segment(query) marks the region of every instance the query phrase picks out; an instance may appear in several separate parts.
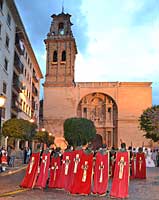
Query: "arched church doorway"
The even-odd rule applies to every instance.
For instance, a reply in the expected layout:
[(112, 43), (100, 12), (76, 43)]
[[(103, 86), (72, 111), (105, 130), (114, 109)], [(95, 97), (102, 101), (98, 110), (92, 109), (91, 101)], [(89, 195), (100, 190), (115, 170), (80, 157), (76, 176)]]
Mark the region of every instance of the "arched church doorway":
[(79, 117), (83, 117), (89, 119), (93, 121), (95, 125), (97, 133), (101, 135), (103, 139), (103, 143), (107, 144), (108, 148), (112, 146), (117, 147), (118, 142), (118, 138), (117, 129), (118, 125), (117, 121), (118, 117), (118, 113), (117, 106), (114, 100), (108, 95), (101, 93), (92, 93), (83, 97), (80, 101), (78, 105), (77, 112), (77, 116)]

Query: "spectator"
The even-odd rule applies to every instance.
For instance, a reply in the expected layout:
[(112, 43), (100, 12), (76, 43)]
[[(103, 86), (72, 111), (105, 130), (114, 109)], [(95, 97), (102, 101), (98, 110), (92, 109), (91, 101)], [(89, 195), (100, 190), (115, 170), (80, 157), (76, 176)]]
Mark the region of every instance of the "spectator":
[(10, 167), (14, 167), (14, 164), (16, 156), (16, 152), (14, 147), (11, 147), (10, 160), (9, 165)]

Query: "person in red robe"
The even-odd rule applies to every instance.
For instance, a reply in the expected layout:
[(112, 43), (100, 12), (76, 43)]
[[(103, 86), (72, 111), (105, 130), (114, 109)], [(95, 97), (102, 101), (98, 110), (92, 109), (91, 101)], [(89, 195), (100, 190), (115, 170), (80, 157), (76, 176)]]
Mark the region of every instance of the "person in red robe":
[(116, 153), (116, 152), (114, 147), (113, 146), (110, 152), (110, 174), (113, 179), (115, 167)]
[(48, 187), (51, 188), (58, 188), (58, 183), (60, 179), (60, 175), (61, 163), (61, 159), (58, 152), (55, 152), (51, 158), (50, 167), (50, 175)]
[(96, 158), (94, 170), (94, 183), (93, 188), (92, 190), (93, 194), (105, 195), (107, 190), (108, 185), (109, 173), (109, 152), (105, 149), (107, 148), (101, 148), (96, 154)]
[(75, 194), (74, 191), (74, 185), (77, 184), (76, 180), (78, 179), (79, 173), (81, 166), (81, 159), (83, 154), (83, 150), (81, 146), (78, 146), (72, 153), (72, 158), (73, 162), (71, 168), (72, 168), (71, 172), (71, 176), (69, 188), (69, 192), (73, 194)]
[(146, 179), (146, 163), (145, 152), (144, 154), (143, 150), (141, 146), (136, 154), (136, 176), (134, 177), (141, 179)]
[(91, 150), (87, 149), (88, 150), (84, 150), (82, 155), (80, 163), (79, 163), (77, 176), (75, 178), (74, 185), (72, 185), (71, 189), (71, 193), (74, 194), (82, 194), (86, 195), (90, 194), (91, 190), (92, 171), (93, 163), (93, 152)]
[(67, 148), (64, 152), (62, 156), (62, 162), (61, 166), (60, 175), (59, 181), (58, 188), (62, 189), (66, 189), (64, 190), (69, 191), (69, 188), (71, 184), (72, 173), (73, 159), (73, 154), (70, 148), (72, 147), (69, 144)]
[(135, 178), (135, 171), (134, 160), (134, 156), (135, 156), (133, 152), (132, 153), (132, 148), (131, 145), (128, 149), (130, 154), (130, 178), (133, 179)]
[(20, 185), (20, 187), (27, 188), (34, 188), (38, 174), (38, 170), (40, 159), (40, 152), (36, 152), (38, 153), (32, 153), (28, 166), (26, 170), (26, 172), (25, 176), (22, 181)]
[(42, 158), (40, 166), (40, 172), (37, 179), (36, 186), (38, 188), (45, 188), (46, 186), (46, 185), (48, 178), (48, 174), (50, 163), (50, 152), (47, 150), (45, 150), (42, 155)]
[(110, 192), (110, 196), (114, 198), (127, 198), (128, 196), (129, 177), (129, 154), (126, 150), (126, 144), (124, 143), (121, 144), (121, 149), (116, 155), (116, 161), (114, 175), (112, 183), (112, 187)]

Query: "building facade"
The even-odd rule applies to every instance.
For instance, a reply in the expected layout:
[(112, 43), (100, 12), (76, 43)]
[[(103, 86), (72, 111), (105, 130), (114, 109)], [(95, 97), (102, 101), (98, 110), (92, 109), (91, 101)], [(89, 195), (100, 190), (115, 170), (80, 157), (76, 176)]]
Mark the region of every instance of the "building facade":
[(20, 16), (15, 4), (13, 0), (0, 0), (0, 92), (7, 97), (5, 108), (2, 114), (2, 120), (3, 122), (11, 118), (21, 118), (27, 120), (34, 120), (38, 126), (39, 122), (39, 114), (40, 102), (39, 104), (40, 96), (40, 80), (43, 76), (31, 45), (26, 32)]
[(63, 141), (63, 124), (66, 119), (72, 117), (84, 117), (92, 120), (96, 127), (97, 133), (101, 135), (104, 143), (106, 143), (109, 147), (113, 146), (118, 147), (122, 141), (126, 142), (128, 146), (131, 145), (135, 146), (148, 145), (148, 141), (143, 137), (143, 133), (139, 129), (139, 124), (138, 120), (144, 109), (152, 105), (152, 99), (151, 82), (75, 82), (74, 76), (75, 66), (75, 59), (77, 52), (76, 44), (71, 28), (72, 24), (70, 20), (71, 15), (62, 12), (58, 15), (52, 15), (53, 19), (51, 25), (50, 30), (45, 40), (47, 57), (46, 66), (46, 77), (44, 85), (44, 125), (47, 130), (55, 135), (57, 144)]

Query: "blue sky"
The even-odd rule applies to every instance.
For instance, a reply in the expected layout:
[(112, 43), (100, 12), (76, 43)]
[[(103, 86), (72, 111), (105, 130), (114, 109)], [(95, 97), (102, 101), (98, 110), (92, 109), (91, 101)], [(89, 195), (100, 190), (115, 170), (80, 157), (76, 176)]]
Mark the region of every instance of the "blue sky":
[[(153, 104), (159, 104), (159, 0), (64, 0), (64, 6), (65, 12), (72, 15), (71, 19), (74, 25), (73, 27), (73, 33), (76, 40), (78, 50), (78, 54), (76, 58), (75, 75), (75, 81), (93, 81), (148, 81), (153, 82)], [(45, 46), (43, 40), (45, 39), (50, 27), (51, 21), (51, 16), (53, 13), (57, 14), (61, 12), (62, 4), (63, 0), (47, 0), (43, 1), (35, 0), (15, 0), (17, 6), (36, 55), (38, 61), (41, 67), (43, 74), (45, 74)]]

